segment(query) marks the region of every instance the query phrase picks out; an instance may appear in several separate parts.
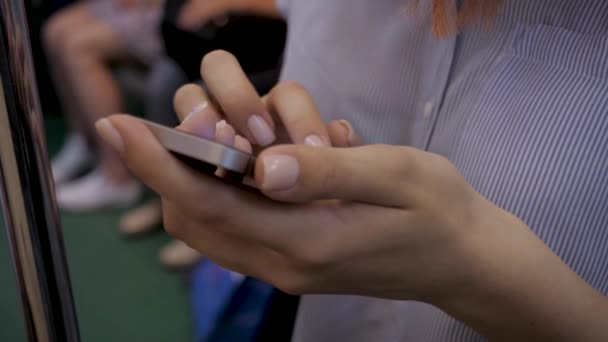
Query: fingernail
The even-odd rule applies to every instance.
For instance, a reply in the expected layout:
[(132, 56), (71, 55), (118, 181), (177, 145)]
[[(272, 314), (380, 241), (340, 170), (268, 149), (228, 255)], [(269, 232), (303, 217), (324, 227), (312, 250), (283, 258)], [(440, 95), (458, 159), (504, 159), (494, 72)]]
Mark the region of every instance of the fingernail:
[(185, 118), (180, 126), (185, 129), (189, 132), (197, 135), (204, 138), (211, 139), (215, 138), (215, 131), (216, 127), (215, 117), (212, 115), (208, 115), (205, 110), (209, 107), (208, 101), (205, 101), (193, 107), (189, 114)]
[(276, 138), (275, 134), (270, 127), (262, 117), (258, 115), (252, 115), (248, 120), (248, 127), (254, 137), (256, 141), (259, 145), (264, 146), (271, 144)]
[(264, 178), (262, 186), (262, 190), (269, 191), (280, 191), (287, 190), (295, 186), (300, 172), (298, 161), (293, 157), (285, 155), (269, 155), (263, 156), (264, 174)]
[(228, 125), (226, 121), (227, 120), (220, 120), (220, 121), (216, 123), (216, 130), (220, 130), (226, 128)]
[(194, 116), (197, 114), (202, 113), (209, 105), (207, 101), (202, 102), (194, 106), (190, 112), (189, 112), (184, 120), (184, 122), (188, 121), (189, 120)]
[(123, 139), (113, 125), (108, 119), (102, 119), (97, 121), (95, 125), (97, 131), (104, 141), (114, 148), (117, 152), (122, 153), (124, 150), (124, 146)]
[(347, 140), (349, 144), (351, 146), (356, 144), (355, 134), (354, 129), (350, 123), (346, 120), (341, 120), (337, 121), (347, 130)]
[(224, 120), (220, 120), (216, 125), (216, 134), (215, 138), (217, 142), (225, 145), (232, 146), (235, 140), (235, 129)]
[(304, 142), (306, 145), (319, 147), (320, 146), (324, 146), (325, 144), (321, 138), (320, 136), (314, 134), (307, 136), (304, 140)]

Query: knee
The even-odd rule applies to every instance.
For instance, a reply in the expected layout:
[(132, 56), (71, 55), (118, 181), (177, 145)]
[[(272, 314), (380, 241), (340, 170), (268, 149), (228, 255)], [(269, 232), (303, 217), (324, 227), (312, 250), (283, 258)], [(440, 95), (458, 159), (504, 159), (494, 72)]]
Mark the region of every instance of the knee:
[(69, 34), (71, 30), (65, 22), (65, 18), (61, 12), (50, 17), (45, 23), (42, 28), (42, 33), (43, 43), (45, 47), (49, 52), (56, 53), (61, 47)]
[(96, 48), (93, 41), (85, 34), (72, 34), (64, 37), (65, 39), (61, 42), (59, 54), (65, 60), (67, 64), (66, 66), (76, 68), (89, 65), (92, 63), (96, 63), (103, 62), (103, 58), (99, 53)]

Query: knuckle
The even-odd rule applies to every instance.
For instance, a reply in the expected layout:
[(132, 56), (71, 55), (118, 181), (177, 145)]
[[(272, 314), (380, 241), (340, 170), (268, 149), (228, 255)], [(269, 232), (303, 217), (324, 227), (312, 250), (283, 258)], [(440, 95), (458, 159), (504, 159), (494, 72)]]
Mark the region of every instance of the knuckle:
[(305, 87), (300, 83), (296, 81), (289, 80), (283, 81), (273, 88), (273, 95), (277, 98), (281, 98), (289, 96), (293, 96), (295, 94), (300, 94), (304, 93), (306, 94), (308, 93)]
[(203, 226), (210, 226), (208, 227), (217, 226), (221, 226), (226, 225), (227, 218), (225, 214), (219, 214), (222, 212), (212, 206), (206, 205), (202, 205), (197, 211), (193, 213), (193, 220), (199, 224)]
[(293, 247), (292, 252), (291, 261), (293, 268), (303, 274), (316, 274), (323, 271), (325, 269), (331, 264), (334, 257), (334, 248), (329, 246), (331, 244), (324, 242), (308, 242), (304, 243), (300, 243)]
[[(225, 208), (221, 208), (223, 207), (215, 201), (211, 200), (206, 200), (200, 201), (200, 203), (194, 205), (190, 208), (188, 208), (189, 215), (195, 223), (205, 226), (217, 226), (226, 224), (230, 215), (226, 214)], [(198, 195), (194, 198), (203, 199), (207, 199), (212, 198), (207, 191)]]
[(174, 209), (170, 208), (163, 203), (163, 225), (165, 230), (169, 235), (173, 237), (178, 238), (184, 234), (186, 222), (176, 213)]
[(282, 291), (288, 294), (293, 295), (302, 295), (307, 293), (309, 289), (307, 277), (306, 277), (299, 273), (295, 272), (282, 272), (275, 276), (271, 281), (274, 285)]
[(169, 217), (164, 217), (163, 220), (163, 225), (164, 229), (167, 233), (169, 235), (175, 238), (179, 238), (182, 234), (182, 229), (183, 225), (181, 225), (173, 219)]
[(387, 160), (394, 161), (396, 162), (390, 162), (389, 170), (387, 170), (390, 174), (395, 176), (394, 179), (407, 179), (415, 173), (417, 166), (416, 160), (417, 150), (414, 148), (406, 146), (401, 146), (394, 149), (390, 149), (392, 155), (388, 156)]

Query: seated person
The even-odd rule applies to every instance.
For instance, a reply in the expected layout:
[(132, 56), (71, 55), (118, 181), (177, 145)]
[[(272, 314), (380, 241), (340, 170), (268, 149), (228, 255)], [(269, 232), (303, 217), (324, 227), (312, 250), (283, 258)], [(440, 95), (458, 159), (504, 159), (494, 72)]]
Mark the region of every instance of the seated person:
[[(264, 94), (276, 84), (280, 71), (280, 57), (284, 47), (286, 31), (283, 19), (269, 18), (267, 13), (242, 8), (243, 13), (236, 15), (229, 14), (234, 10), (229, 1), (181, 0), (174, 0), (166, 3), (162, 23), (162, 35), (168, 57), (158, 59), (151, 68), (145, 99), (145, 114), (148, 119), (169, 126), (178, 126), (177, 117), (173, 109), (173, 95), (178, 88), (189, 81), (200, 81), (200, 61), (207, 52), (220, 48), (238, 55), (258, 93)], [(158, 227), (162, 220), (160, 201), (155, 198), (147, 203), (126, 213), (121, 219), (120, 230), (124, 235), (139, 235)], [(201, 258), (200, 253), (179, 240), (174, 240), (160, 251), (159, 257), (162, 264), (171, 268), (181, 268), (193, 265)], [(220, 9), (218, 5), (225, 6)]]
[[(53, 176), (57, 186), (57, 200), (61, 209), (76, 211), (84, 211), (110, 206), (128, 206), (137, 200), (142, 191), (140, 183), (135, 180), (113, 152), (98, 142), (93, 130), (93, 122), (106, 115), (125, 110), (124, 100), (118, 84), (111, 71), (110, 63), (135, 62), (145, 64), (151, 63), (161, 55), (162, 47), (158, 30), (162, 2), (155, 0), (111, 0), (107, 1), (87, 1), (79, 2), (59, 11), (46, 24), (43, 34), (52, 77), (68, 120), (70, 132), (62, 149), (52, 163)], [(94, 158), (95, 165), (92, 172), (77, 180), (72, 180)], [(90, 146), (95, 147), (95, 156), (91, 151)]]

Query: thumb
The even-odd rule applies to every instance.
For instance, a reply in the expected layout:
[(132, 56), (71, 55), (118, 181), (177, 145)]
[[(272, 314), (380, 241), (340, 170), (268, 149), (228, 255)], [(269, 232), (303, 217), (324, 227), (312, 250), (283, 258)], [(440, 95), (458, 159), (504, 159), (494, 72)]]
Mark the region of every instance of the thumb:
[(362, 202), (386, 206), (402, 207), (407, 197), (407, 190), (412, 187), (404, 184), (413, 182), (417, 167), (414, 161), (419, 152), (412, 148), (381, 145), (370, 145), (352, 148), (344, 148), (314, 147), (302, 145), (283, 145), (269, 148), (262, 152), (256, 162), (255, 171), (257, 187), (268, 196), (277, 200), (289, 202), (306, 202), (327, 199), (337, 199)]

